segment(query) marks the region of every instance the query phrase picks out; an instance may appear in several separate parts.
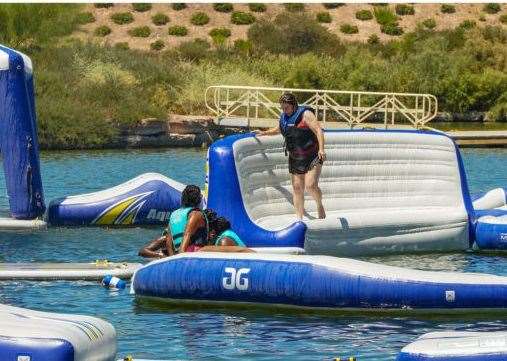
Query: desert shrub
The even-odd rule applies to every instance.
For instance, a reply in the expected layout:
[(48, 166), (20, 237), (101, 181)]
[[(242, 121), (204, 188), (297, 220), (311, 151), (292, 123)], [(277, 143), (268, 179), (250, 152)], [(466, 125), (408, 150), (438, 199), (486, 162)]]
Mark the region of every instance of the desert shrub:
[(375, 45), (380, 43), (380, 38), (375, 34), (371, 34), (368, 38), (367, 43), (371, 45)]
[(191, 18), (191, 23), (194, 25), (200, 26), (205, 25), (208, 23), (209, 23), (209, 17), (206, 13), (202, 12), (197, 12), (193, 14)]
[(471, 29), (475, 27), (476, 26), (476, 22), (473, 20), (464, 20), (459, 24), (459, 28), (466, 29)]
[(437, 24), (436, 23), (435, 19), (431, 18), (430, 18), (423, 20), (422, 24), (425, 28), (430, 29), (430, 30), (435, 28)]
[(507, 31), (505, 30), (500, 26), (494, 26), (488, 25), (481, 29), (482, 37), (486, 40), (493, 43), (498, 43), (503, 44), (507, 43)]
[(358, 27), (354, 25), (348, 24), (342, 24), (340, 27), (340, 31), (345, 34), (355, 34), (359, 32)]
[(507, 24), (507, 14), (504, 14), (499, 17), (499, 21), (503, 24)]
[(413, 6), (412, 5), (404, 4), (398, 4), (395, 6), (395, 10), (396, 14), (401, 16), (408, 15), (413, 15), (415, 14), (415, 10)]
[(253, 45), (251, 41), (242, 39), (238, 39), (234, 41), (234, 50), (241, 54), (246, 55), (247, 55), (251, 54), (253, 47)]
[(158, 51), (162, 50), (165, 46), (165, 43), (161, 40), (160, 39), (153, 42), (150, 44), (150, 48), (153, 50)]
[(284, 3), (285, 10), (289, 12), (303, 12), (305, 9), (305, 4), (301, 3), (286, 3), (285, 5)]
[(145, 12), (151, 10), (152, 6), (152, 4), (148, 3), (133, 3), (132, 6), (135, 11), (140, 12)]
[(160, 26), (166, 25), (170, 20), (168, 16), (164, 14), (159, 12), (152, 16), (152, 21), (155, 25)]
[(104, 37), (108, 35), (112, 32), (111, 28), (105, 25), (97, 27), (94, 31), (94, 34), (97, 36)]
[(373, 19), (373, 15), (371, 11), (369, 10), (364, 9), (356, 12), (355, 17), (359, 20), (365, 21)]
[(92, 13), (90, 12), (83, 12), (76, 15), (76, 22), (83, 25), (85, 24), (92, 23), (96, 21), (96, 19)]
[(124, 50), (129, 50), (130, 48), (128, 44), (128, 42), (119, 42), (114, 45), (114, 48)]
[(181, 43), (178, 47), (177, 51), (182, 58), (186, 60), (193, 61), (197, 61), (205, 58), (209, 55), (209, 51), (210, 45), (206, 40), (202, 39), (197, 39), (190, 41)]
[(398, 36), (403, 34), (403, 30), (397, 23), (393, 23), (391, 24), (381, 25), (381, 32), (385, 33), (385, 34), (394, 36)]
[(110, 17), (112, 21), (116, 24), (121, 25), (132, 23), (134, 21), (134, 17), (132, 13), (130, 12), (119, 12), (117, 13), (113, 13)]
[(445, 14), (449, 14), (457, 12), (456, 11), (455, 6), (450, 4), (442, 4), (441, 7), (441, 12)]
[(481, 14), (479, 17), (479, 21), (484, 22), (486, 21), (486, 19), (485, 15)]
[(107, 8), (112, 7), (115, 5), (112, 3), (96, 3), (93, 5), (97, 8)]
[(330, 23), (332, 22), (332, 18), (329, 12), (318, 12), (316, 15), (316, 20), (320, 23)]
[(249, 3), (249, 10), (253, 12), (265, 12), (267, 9), (266, 5), (262, 3)]
[(397, 22), (397, 17), (392, 11), (389, 7), (383, 6), (379, 6), (374, 8), (374, 15), (376, 20), (378, 24), (382, 25), (393, 24)]
[(128, 30), (128, 34), (133, 37), (138, 37), (145, 38), (150, 36), (151, 34), (151, 28), (150, 30), (149, 26), (140, 26), (132, 29)]
[(186, 3), (174, 3), (172, 4), (171, 5), (173, 10), (179, 11), (185, 9), (187, 7)]
[(494, 14), (498, 13), (501, 9), (501, 5), (497, 3), (488, 3), (483, 6), (483, 11), (489, 14)]
[(172, 26), (168, 28), (168, 33), (169, 35), (178, 36), (186, 36), (188, 33), (188, 31), (186, 27), (182, 26), (179, 26), (175, 25), (177, 26)]
[(236, 25), (249, 25), (254, 23), (256, 19), (254, 15), (250, 13), (247, 13), (239, 11), (234, 11), (231, 15), (231, 22)]
[(219, 12), (228, 13), (232, 11), (233, 9), (233, 5), (230, 3), (214, 3), (213, 6), (214, 10)]
[(231, 36), (231, 32), (230, 29), (222, 27), (220, 28), (213, 28), (209, 33), (210, 36), (213, 37), (224, 37), (226, 38)]
[(345, 3), (323, 3), (323, 6), (328, 9), (334, 9), (345, 5)]

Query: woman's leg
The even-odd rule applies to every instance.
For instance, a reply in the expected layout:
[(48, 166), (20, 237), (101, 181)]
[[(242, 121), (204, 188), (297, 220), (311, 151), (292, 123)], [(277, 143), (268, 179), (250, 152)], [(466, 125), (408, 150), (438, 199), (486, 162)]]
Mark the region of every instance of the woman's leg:
[(318, 185), (319, 178), (322, 170), (322, 164), (318, 164), (308, 172), (306, 173), (304, 182), (305, 186), (305, 190), (316, 200), (317, 206), (318, 218), (324, 219), (326, 215), (322, 202), (322, 194), (321, 190)]
[(296, 211), (296, 217), (301, 220), (304, 214), (304, 200), (305, 178), (305, 174), (291, 174), (293, 190), (293, 201), (294, 207)]

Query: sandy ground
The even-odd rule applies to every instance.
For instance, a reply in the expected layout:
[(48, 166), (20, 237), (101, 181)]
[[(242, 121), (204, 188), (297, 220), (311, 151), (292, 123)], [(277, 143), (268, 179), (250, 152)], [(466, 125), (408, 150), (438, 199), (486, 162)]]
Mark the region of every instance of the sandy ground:
[[(73, 36), (83, 39), (91, 39), (104, 44), (113, 45), (119, 42), (127, 42), (130, 48), (145, 50), (150, 49), (150, 44), (158, 39), (163, 40), (167, 47), (175, 46), (182, 42), (198, 38), (203, 38), (213, 42), (208, 34), (211, 29), (218, 27), (226, 27), (230, 29), (232, 34), (228, 41), (232, 43), (237, 39), (246, 39), (249, 25), (235, 25), (230, 22), (231, 13), (219, 13), (213, 9), (212, 4), (189, 4), (186, 9), (179, 11), (172, 10), (171, 4), (153, 4), (152, 9), (146, 12), (137, 12), (133, 10), (131, 4), (117, 4), (109, 8), (95, 8), (93, 4), (89, 4), (86, 11), (91, 11), (95, 16), (96, 22), (82, 26)], [(502, 4), (502, 9), (498, 14), (490, 15), (482, 11), (484, 4), (456, 4), (456, 14), (441, 14), (440, 9), (440, 4), (415, 4), (415, 15), (400, 16), (399, 25), (407, 32), (413, 30), (417, 24), (428, 18), (435, 18), (438, 30), (453, 28), (460, 24), (463, 20), (473, 20), (480, 25), (501, 25), (499, 18), (502, 14), (507, 14), (507, 4)], [(322, 24), (345, 41), (360, 41), (365, 42), (371, 34), (377, 34), (382, 42), (394, 37), (381, 33), (379, 24), (374, 20), (362, 21), (355, 18), (355, 14), (358, 10), (367, 9), (373, 11), (373, 5), (366, 4), (350, 4), (334, 9), (327, 9), (321, 4), (306, 4), (306, 12), (313, 13), (328, 11), (332, 17), (332, 24)], [(126, 25), (115, 25), (110, 18), (112, 13), (130, 11), (134, 16), (134, 21)], [(285, 9), (283, 4), (266, 4), (268, 10), (263, 13), (252, 13), (258, 18), (273, 18)], [(147, 38), (134, 38), (128, 34), (128, 30), (141, 25), (149, 25), (153, 33)], [(206, 12), (210, 18), (210, 22), (204, 26), (194, 26), (190, 22), (193, 13), (198, 11)], [(175, 25), (181, 25), (187, 27), (188, 35), (184, 37), (169, 36), (166, 29)], [(157, 26), (152, 23), (151, 17), (158, 12), (166, 14), (170, 20), (168, 24), (161, 26)], [(112, 33), (104, 38), (94, 36), (93, 32), (95, 28), (102, 25), (107, 25), (112, 29)], [(340, 32), (340, 25), (347, 24), (358, 25), (359, 30), (358, 34), (347, 35)], [(234, 10), (249, 12), (248, 4), (234, 4)], [(481, 14), (485, 17), (485, 21), (480, 21)], [(393, 11), (395, 4), (390, 4)]]

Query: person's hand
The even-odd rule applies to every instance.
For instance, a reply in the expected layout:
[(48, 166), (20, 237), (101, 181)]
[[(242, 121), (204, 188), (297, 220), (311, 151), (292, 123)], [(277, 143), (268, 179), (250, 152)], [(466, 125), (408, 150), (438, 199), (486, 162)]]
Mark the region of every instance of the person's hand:
[(326, 154), (323, 150), (319, 150), (318, 153), (318, 157), (320, 162), (323, 163), (326, 159)]
[(257, 129), (258, 130), (253, 130), (252, 133), (253, 133), (255, 137), (264, 135), (262, 131)]

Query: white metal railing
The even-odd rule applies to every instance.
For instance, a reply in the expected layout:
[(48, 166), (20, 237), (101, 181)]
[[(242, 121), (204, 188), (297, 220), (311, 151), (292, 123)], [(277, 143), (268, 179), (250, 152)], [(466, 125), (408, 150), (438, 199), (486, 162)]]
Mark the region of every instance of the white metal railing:
[(313, 89), (297, 89), (266, 87), (215, 85), (207, 88), (205, 92), (205, 105), (216, 116), (220, 118), (245, 118), (249, 127), (252, 120), (269, 119), (278, 119), (281, 111), (278, 101), (279, 96), (284, 92), (294, 93), (302, 105), (308, 105), (315, 109), (319, 115), (319, 119), (325, 123), (329, 121), (347, 122), (352, 127), (362, 123), (375, 123), (382, 121), (386, 128), (396, 122), (408, 122), (417, 129), (423, 127), (437, 115), (438, 103), (435, 96), (427, 94), (351, 91), (323, 90)]

